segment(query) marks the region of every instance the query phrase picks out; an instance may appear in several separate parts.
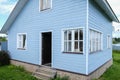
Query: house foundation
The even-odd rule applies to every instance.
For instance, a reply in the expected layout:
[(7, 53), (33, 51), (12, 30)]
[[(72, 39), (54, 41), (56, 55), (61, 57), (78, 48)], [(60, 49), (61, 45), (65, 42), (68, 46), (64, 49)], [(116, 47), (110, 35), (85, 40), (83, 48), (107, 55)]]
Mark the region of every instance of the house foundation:
[[(99, 78), (112, 64), (113, 62), (112, 58), (111, 60), (110, 60), (100, 67), (93, 72), (88, 75), (81, 74), (77, 73), (70, 72), (57, 69), (56, 68), (57, 74), (58, 75), (62, 76), (61, 77), (65, 76), (69, 76), (69, 79), (72, 80), (90, 80)], [(31, 72), (35, 72), (36, 69), (38, 69), (39, 65), (36, 65), (23, 62), (15, 60), (11, 60), (11, 64), (18, 66), (23, 66), (27, 71)]]
[(25, 68), (25, 70), (29, 71), (30, 72), (35, 72), (36, 69), (38, 69), (39, 65), (32, 64), (20, 61), (16, 60), (11, 60), (11, 64), (18, 66), (21, 66)]
[(69, 72), (60, 70), (57, 70), (57, 74), (61, 76), (61, 77), (65, 76), (69, 76), (70, 80), (90, 80), (99, 78), (112, 64), (113, 62), (112, 58), (111, 60), (110, 60), (100, 67), (93, 72), (88, 75), (81, 74)]

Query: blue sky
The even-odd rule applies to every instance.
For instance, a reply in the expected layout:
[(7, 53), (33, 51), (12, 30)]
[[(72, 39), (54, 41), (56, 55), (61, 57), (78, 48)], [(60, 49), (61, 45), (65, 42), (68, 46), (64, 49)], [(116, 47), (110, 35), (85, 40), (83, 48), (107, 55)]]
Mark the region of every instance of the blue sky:
[(0, 30), (6, 21), (9, 15), (13, 9), (17, 1), (18, 0), (0, 0)]
[[(13, 9), (18, 0), (0, 0), (0, 30), (6, 21), (9, 15)], [(117, 16), (120, 21), (120, 0), (107, 0), (111, 6), (113, 10)], [(120, 24), (114, 23), (115, 27), (116, 25), (119, 26), (120, 26)]]

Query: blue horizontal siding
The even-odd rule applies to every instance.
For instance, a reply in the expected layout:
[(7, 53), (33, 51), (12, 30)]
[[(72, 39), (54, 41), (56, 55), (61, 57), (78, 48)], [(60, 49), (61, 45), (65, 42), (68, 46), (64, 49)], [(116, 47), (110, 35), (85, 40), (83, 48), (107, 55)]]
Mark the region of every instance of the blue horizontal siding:
[(2, 44), (0, 45), (1, 49), (0, 50), (7, 51), (8, 51), (8, 42), (6, 41), (2, 42), (0, 42)]
[[(16, 19), (14, 23), (11, 27), (8, 32), (8, 49), (11, 53), (12, 60), (13, 59), (14, 59), (18, 60), (35, 64), (41, 64), (41, 46), (40, 41), (41, 43), (41, 37), (40, 33), (44, 31), (52, 31), (52, 67), (56, 68), (70, 71), (80, 73), (85, 74), (86, 70), (85, 52), (83, 55), (79, 54), (65, 54), (61, 52), (61, 30), (67, 28), (85, 27), (86, 25), (86, 0), (52, 0), (53, 3), (52, 8), (51, 10), (41, 11), (39, 11), (39, 0), (29, 0), (29, 1), (23, 9), (19, 15)], [(16, 46), (17, 46), (17, 33), (27, 33), (27, 50), (18, 50)], [(85, 46), (85, 41), (84, 43), (84, 48)], [(85, 30), (84, 31), (85, 33)], [(85, 37), (84, 38), (85, 40)]]
[(110, 35), (112, 38), (112, 24), (110, 20), (109, 20), (105, 14), (103, 14), (101, 10), (99, 9), (101, 8), (99, 8), (95, 5), (96, 4), (91, 1), (90, 2), (89, 7), (89, 29), (92, 29), (102, 32), (103, 37), (102, 41), (103, 39), (103, 50), (101, 52), (97, 52), (92, 54), (89, 54), (89, 60), (88, 64), (89, 62), (88, 66), (89, 70), (88, 68), (88, 73), (91, 73), (92, 72), (101, 66), (106, 62), (112, 58), (112, 47), (111, 49), (107, 49), (107, 35)]

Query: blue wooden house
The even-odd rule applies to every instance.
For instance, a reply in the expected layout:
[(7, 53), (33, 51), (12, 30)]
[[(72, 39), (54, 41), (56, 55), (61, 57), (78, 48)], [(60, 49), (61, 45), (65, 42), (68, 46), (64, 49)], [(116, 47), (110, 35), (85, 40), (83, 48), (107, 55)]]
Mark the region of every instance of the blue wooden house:
[[(58, 74), (63, 75), (60, 73), (64, 73), (69, 76), (75, 80), (80, 80), (95, 78), (99, 77), (112, 63), (112, 21), (119, 22), (115, 14), (108, 3), (107, 0), (19, 0), (17, 4), (4, 25), (0, 33), (4, 33), (8, 34), (8, 50), (10, 53), (12, 59), (11, 61), (13, 64), (26, 66), (29, 71), (37, 69), (34, 67), (37, 66), (44, 65), (48, 65), (52, 68), (56, 69), (58, 72)], [(82, 79), (80, 77), (80, 76), (84, 76), (86, 78)], [(75, 76), (70, 76), (71, 74)]]

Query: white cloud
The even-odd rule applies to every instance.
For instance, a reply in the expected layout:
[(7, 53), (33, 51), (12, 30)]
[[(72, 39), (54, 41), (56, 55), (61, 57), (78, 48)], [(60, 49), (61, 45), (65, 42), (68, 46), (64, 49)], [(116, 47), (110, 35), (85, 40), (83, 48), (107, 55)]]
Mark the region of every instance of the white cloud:
[(1, 3), (7, 2), (7, 0), (0, 0), (0, 4)]
[(0, 14), (3, 14), (10, 13), (13, 9), (17, 1), (15, 2), (14, 2), (7, 0), (0, 0)]
[[(120, 22), (120, 0), (107, 0), (109, 3), (111, 7), (115, 13), (119, 20)], [(115, 31), (118, 29), (120, 29), (120, 23), (113, 22), (113, 24)]]

